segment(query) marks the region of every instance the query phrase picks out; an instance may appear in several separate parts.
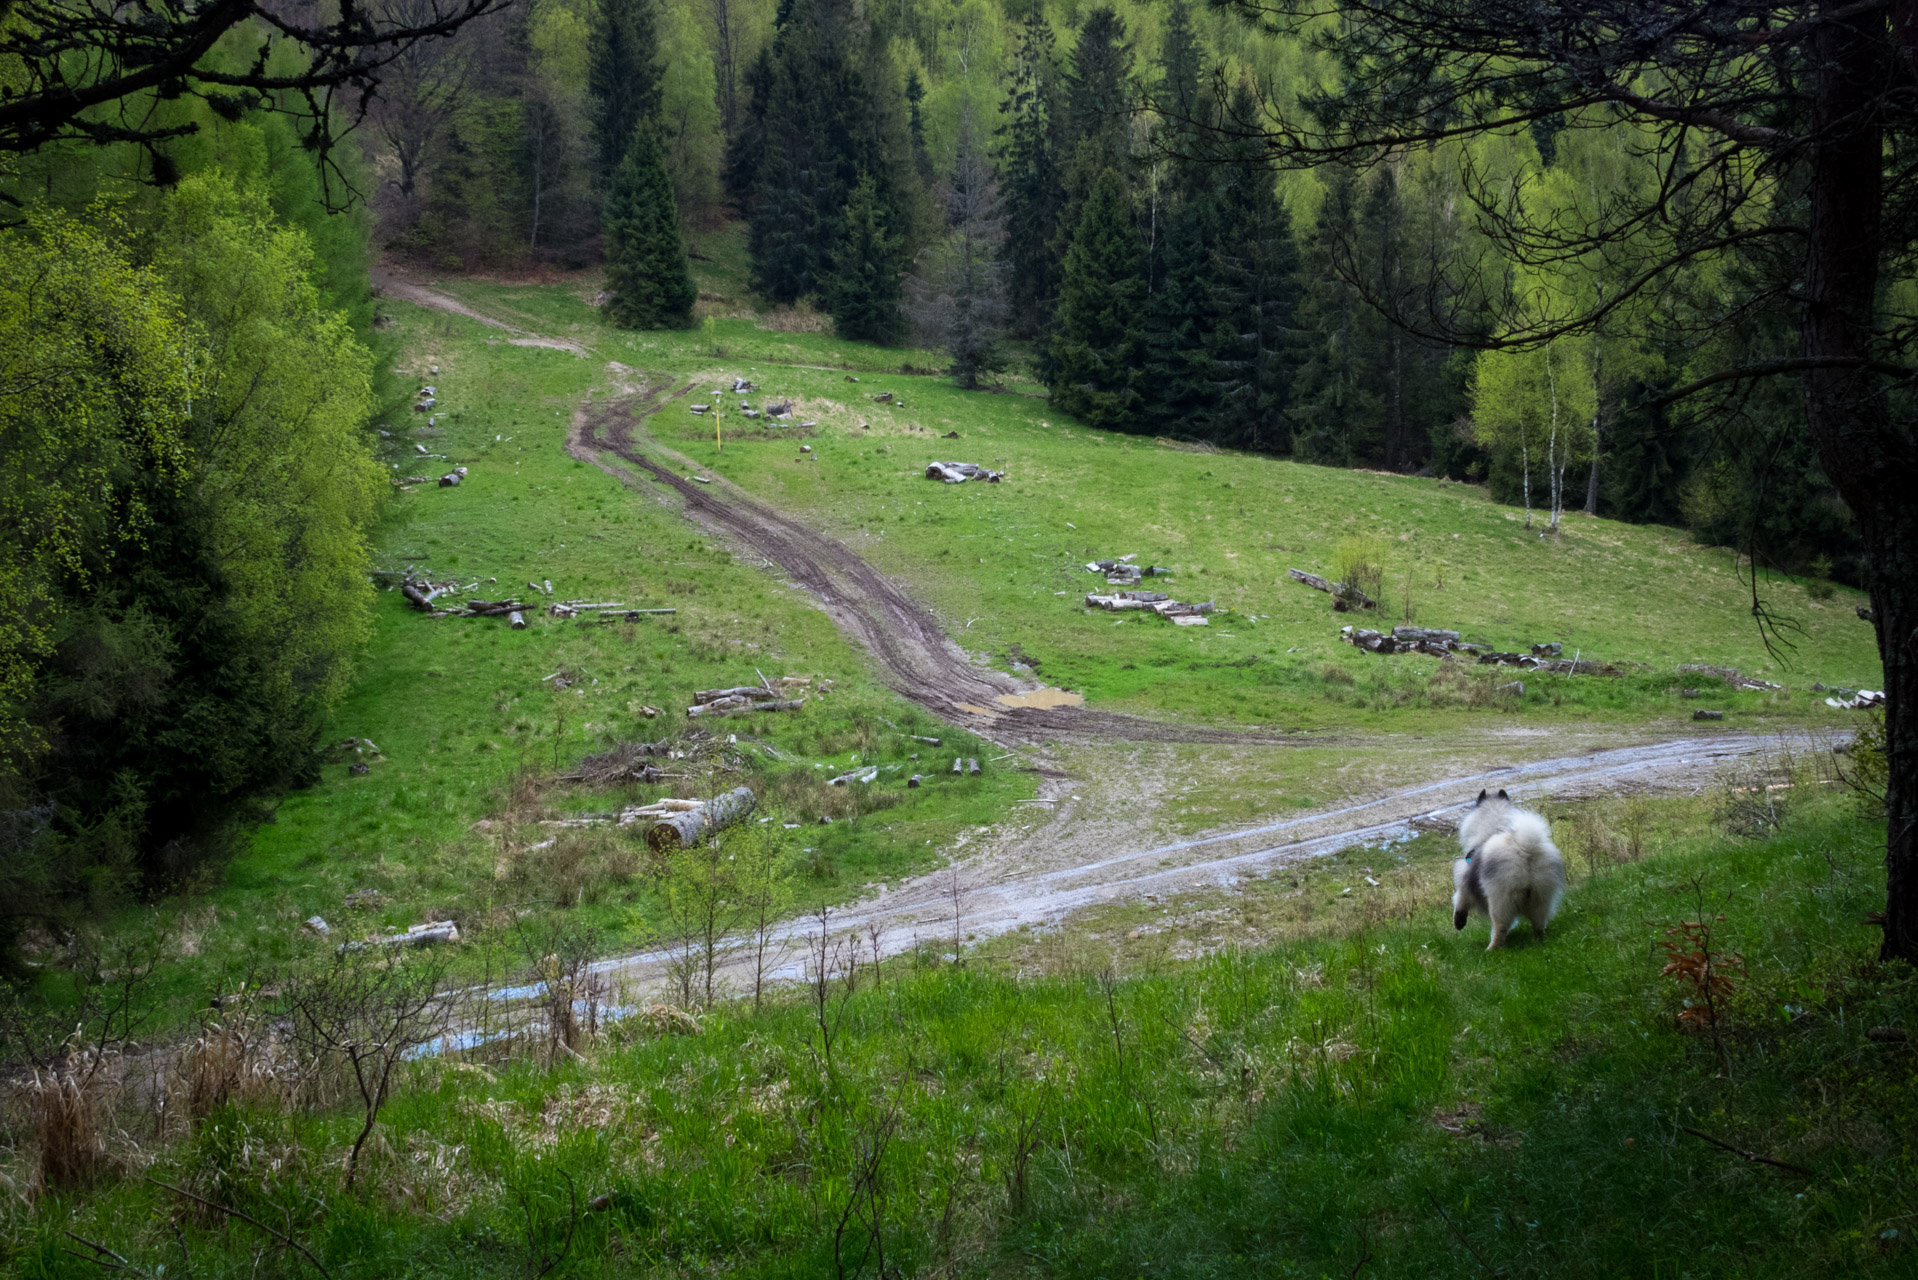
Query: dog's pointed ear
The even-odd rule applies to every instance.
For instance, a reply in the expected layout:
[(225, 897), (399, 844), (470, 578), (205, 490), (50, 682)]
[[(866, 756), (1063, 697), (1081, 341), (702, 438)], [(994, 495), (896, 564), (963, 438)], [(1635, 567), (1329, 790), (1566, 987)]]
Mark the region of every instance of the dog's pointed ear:
[(1502, 788), (1498, 793), (1498, 799), (1503, 800), (1509, 800), (1509, 797), (1505, 789)]
[(1487, 791), (1482, 788), (1474, 804), (1483, 804), (1487, 798)]

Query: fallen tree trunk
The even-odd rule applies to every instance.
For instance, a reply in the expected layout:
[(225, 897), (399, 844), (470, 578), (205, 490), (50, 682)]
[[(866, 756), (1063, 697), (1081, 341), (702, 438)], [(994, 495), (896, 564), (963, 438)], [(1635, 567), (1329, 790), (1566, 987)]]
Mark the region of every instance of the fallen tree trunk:
[(649, 829), (646, 837), (649, 847), (656, 853), (663, 854), (695, 846), (700, 839), (734, 825), (750, 815), (756, 809), (756, 798), (749, 788), (741, 786), (713, 798), (699, 807), (664, 819)]
[(722, 715), (737, 711), (778, 712), (799, 710), (804, 706), (805, 699), (760, 701), (739, 698), (722, 700), (709, 703), (696, 705), (687, 709), (688, 718), (698, 718), (709, 715)]
[(522, 613), (516, 609), (508, 613), (508, 619), (511, 629), (522, 630), (526, 628), (526, 622)]
[(777, 697), (776, 692), (760, 685), (696, 691), (693, 695), (694, 704), (702, 704), (729, 698), (744, 698), (758, 700), (771, 700)]
[(847, 772), (828, 781), (828, 786), (843, 786), (853, 782), (868, 784), (876, 780), (879, 771), (876, 766), (867, 766)]
[(460, 936), (456, 923), (452, 921), (439, 921), (410, 927), (407, 932), (344, 944), (341, 949), (347, 952), (379, 947), (391, 947), (395, 948), (459, 942)]
[(1377, 609), (1377, 602), (1360, 590), (1342, 583), (1333, 582), (1318, 575), (1295, 569), (1289, 569), (1288, 574), (1294, 580), (1332, 595), (1336, 602), (1342, 601), (1355, 604), (1368, 609)]

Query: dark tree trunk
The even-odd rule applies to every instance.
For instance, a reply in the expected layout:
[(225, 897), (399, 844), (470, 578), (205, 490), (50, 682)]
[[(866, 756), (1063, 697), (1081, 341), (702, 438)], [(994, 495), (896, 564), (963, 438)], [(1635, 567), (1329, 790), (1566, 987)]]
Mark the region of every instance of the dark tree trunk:
[(1803, 385), (1809, 426), (1823, 465), (1854, 513), (1868, 554), (1874, 613), (1885, 679), (1889, 778), (1886, 801), (1888, 885), (1882, 956), (1918, 961), (1918, 848), (1914, 848), (1914, 827), (1918, 822), (1918, 637), (1918, 458), (1893, 428), (1881, 378), (1861, 366), (1873, 356), (1872, 324), (1881, 246), (1883, 135), (1873, 113), (1887, 75), (1884, 13), (1880, 9), (1829, 21), (1815, 40), (1814, 146), (1810, 162), (1810, 202), (1801, 354), (1831, 363), (1806, 373)]

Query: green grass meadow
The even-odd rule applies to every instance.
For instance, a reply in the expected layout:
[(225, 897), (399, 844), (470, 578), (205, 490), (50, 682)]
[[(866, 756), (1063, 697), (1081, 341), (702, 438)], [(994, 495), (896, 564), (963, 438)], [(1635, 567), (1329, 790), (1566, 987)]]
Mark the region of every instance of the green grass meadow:
[[(422, 1062), (390, 1108), (360, 1193), (338, 1191), (340, 1157), (355, 1127), (343, 1117), (233, 1104), (148, 1158), (158, 1180), (203, 1191), (305, 1242), (335, 1276), (500, 1277), (552, 1274), (587, 1276), (1537, 1276), (1568, 1277), (1910, 1275), (1913, 1262), (1913, 1047), (1874, 1029), (1911, 1026), (1918, 1004), (1912, 973), (1873, 964), (1878, 828), (1838, 799), (1810, 805), (1769, 840), (1727, 843), (1691, 801), (1664, 802), (1641, 861), (1582, 866), (1550, 938), (1487, 954), (1482, 921), (1458, 935), (1442, 901), (1359, 912), (1342, 930), (1112, 975), (1085, 957), (1037, 969), (984, 954), (956, 968), (929, 951), (831, 985), (822, 1015), (796, 993), (755, 1016), (748, 1005), (712, 1009), (698, 1035), (656, 1035), (635, 1025), (564, 1066)], [(97, 1274), (63, 1250), (68, 1230), (173, 1275), (307, 1274), (306, 1267), (251, 1225), (213, 1222), (131, 1175), (90, 1195), (14, 1209), (12, 1274), (38, 1278)], [(1661, 974), (1668, 929), (1701, 916), (1714, 922), (1713, 951), (1743, 959), (1710, 1027), (1681, 1027), (1686, 988)], [(1411, 866), (1444, 866), (1435, 840), (1403, 854)]]
[[(1714, 731), (1812, 731), (1780, 791), (1783, 820), (1753, 839), (1729, 834), (1721, 810), (1743, 793), (1554, 803), (1574, 880), (1553, 933), (1487, 954), (1484, 921), (1453, 931), (1447, 837), (1349, 851), (1232, 887), (1098, 907), (1054, 928), (845, 964), (824, 984), (695, 1009), (621, 1018), (572, 1053), (431, 1053), (406, 1062), (350, 1192), (341, 1180), (359, 1124), (342, 1077), (317, 1093), (245, 1064), (220, 1103), (128, 1085), (99, 1136), (109, 1168), (79, 1191), (38, 1186), (28, 1081), (11, 1113), (0, 1265), (11, 1276), (649, 1277), (1589, 1277), (1593, 1279), (1918, 1275), (1918, 977), (1875, 961), (1884, 822), (1838, 783), (1823, 731), (1857, 726), (1812, 684), (1876, 687), (1881, 673), (1859, 593), (1778, 577), (1758, 585), (1793, 628), (1768, 649), (1733, 554), (1668, 529), (1571, 516), (1549, 537), (1472, 485), (1316, 467), (1085, 430), (1016, 372), (999, 391), (965, 393), (929, 373), (937, 354), (841, 342), (809, 311), (755, 312), (736, 232), (697, 238), (701, 325), (684, 333), (617, 333), (590, 306), (597, 281), (430, 280), (483, 313), (588, 353), (514, 344), (501, 328), (386, 301), (405, 376), (438, 388), (437, 410), (385, 421), (380, 456), (397, 482), (375, 567), (469, 585), (472, 597), (608, 601), (677, 612), (629, 621), (429, 617), (381, 591), (358, 680), (327, 732), (378, 744), (365, 773), (330, 755), (316, 784), (286, 796), (216, 877), (108, 923), (107, 932), (162, 928), (170, 958), (153, 984), (157, 1071), (197, 1059), (177, 1041), (229, 1018), (208, 996), (329, 959), (340, 942), (435, 919), (459, 922), (458, 981), (546, 964), (522, 924), (591, 936), (600, 955), (659, 942), (679, 888), (633, 830), (563, 824), (639, 802), (751, 785), (763, 804), (749, 831), (785, 873), (789, 914), (852, 901), (1028, 814), (1038, 763), (940, 723), (892, 691), (809, 598), (687, 523), (663, 486), (630, 487), (565, 450), (573, 413), (633, 385), (692, 391), (635, 426), (637, 441), (812, 523), (909, 585), (967, 651), (1120, 712), (1312, 734), (1256, 758), (1180, 743), (1058, 747), (1047, 767), (1177, 775), (1165, 822), (1180, 832), (1327, 806), (1471, 762)], [(1621, 675), (1557, 676), (1353, 649), (1337, 630), (1410, 621), (1509, 649), (1550, 640)], [(1087, 609), (1088, 560), (1129, 554), (1173, 571), (1165, 591), (1218, 606), (1208, 628)], [(1385, 547), (1383, 610), (1343, 616), (1285, 570), (1331, 574), (1339, 541), (1364, 535)], [(801, 712), (688, 721), (692, 692), (767, 678), (809, 678)], [(666, 780), (591, 786), (555, 780), (594, 751), (667, 738)], [(1710, 1000), (1667, 968), (1686, 921), (1708, 923), (1719, 986)], [(740, 374), (812, 427), (747, 420), (718, 388)], [(1004, 469), (1004, 483), (946, 486), (922, 478), (935, 458)], [(1721, 664), (1784, 687), (1740, 693), (1685, 663)], [(884, 769), (872, 786), (828, 787), (856, 763)], [(982, 777), (947, 773), (953, 755), (985, 761)]]

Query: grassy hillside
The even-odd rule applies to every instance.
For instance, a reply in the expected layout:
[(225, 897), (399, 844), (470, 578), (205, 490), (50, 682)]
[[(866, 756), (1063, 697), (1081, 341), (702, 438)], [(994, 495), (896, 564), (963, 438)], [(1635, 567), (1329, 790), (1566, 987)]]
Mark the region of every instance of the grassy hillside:
[[(1522, 511), (1491, 502), (1481, 489), (1440, 481), (1307, 466), (1269, 458), (1197, 451), (1176, 442), (1090, 432), (1052, 413), (1027, 383), (1001, 393), (963, 393), (939, 379), (897, 372), (936, 364), (935, 356), (848, 344), (818, 332), (782, 332), (750, 317), (711, 318), (693, 334), (620, 334), (602, 328), (577, 290), (461, 284), (462, 297), (591, 344), (596, 353), (700, 388), (651, 423), (659, 443), (832, 531), (877, 564), (908, 579), (966, 645), (1005, 667), (1018, 660), (1098, 704), (1150, 713), (1305, 727), (1396, 724), (1406, 709), (1490, 708), (1499, 712), (1688, 720), (1698, 704), (1744, 716), (1833, 719), (1809, 685), (1875, 686), (1879, 673), (1872, 630), (1855, 616), (1865, 597), (1842, 588), (1822, 601), (1803, 582), (1765, 577), (1760, 586), (1774, 610), (1797, 625), (1768, 653), (1732, 551), (1699, 546), (1677, 530), (1568, 515), (1558, 536), (1524, 529)], [(1515, 705), (1421, 657), (1372, 658), (1336, 641), (1342, 622), (1387, 627), (1408, 616), (1507, 649), (1557, 639), (1566, 651), (1625, 666), (1624, 681), (1535, 677)], [(1177, 571), (1164, 590), (1231, 611), (1205, 629), (1085, 609), (1082, 595), (1105, 585), (1083, 563), (1129, 553)], [(1340, 539), (1373, 534), (1386, 546), (1385, 610), (1357, 619), (1331, 614), (1327, 598), (1287, 579), (1288, 567), (1329, 574)], [(791, 398), (812, 431), (727, 416), (724, 445), (689, 407), (738, 374), (762, 386), (752, 403)], [(1676, 675), (1679, 663), (1714, 663), (1792, 687), (1790, 695), (1730, 695), (1708, 677)], [(973, 461), (1009, 473), (1001, 485), (943, 486), (920, 477), (933, 458)], [(1680, 699), (1680, 688), (1704, 686), (1711, 702)], [(731, 311), (731, 293), (717, 292), (711, 310)], [(904, 406), (873, 402), (891, 391)]]
[[(496, 928), (530, 906), (569, 905), (615, 945), (644, 943), (656, 925), (661, 899), (637, 836), (538, 827), (539, 821), (748, 782), (760, 793), (798, 873), (794, 906), (856, 895), (862, 885), (931, 866), (957, 831), (985, 822), (1031, 789), (1030, 776), (990, 766), (977, 780), (943, 773), (951, 754), (995, 755), (878, 686), (829, 621), (805, 599), (702, 537), (671, 508), (637, 495), (564, 451), (568, 424), (583, 396), (610, 385), (603, 363), (558, 350), (510, 346), (475, 322), (404, 308), (398, 311), (410, 372), (440, 392), (434, 428), (420, 414), (394, 424), (385, 452), (392, 474), (437, 476), (459, 464), (471, 472), (460, 487), (415, 486), (399, 494), (377, 558), (380, 567), (476, 586), (474, 598), (533, 597), (529, 583), (552, 581), (554, 596), (679, 610), (630, 624), (552, 618), (535, 609), (524, 632), (499, 619), (425, 618), (391, 589), (381, 594), (361, 680), (335, 716), (329, 737), (371, 739), (381, 754), (365, 777), (351, 776), (346, 755), (325, 765), (320, 784), (287, 797), (214, 887), (185, 901), (185, 963), (171, 977), (184, 1000), (249, 951), (280, 959), (320, 945), (296, 936), (298, 922), (316, 913), (351, 936), (430, 919), (456, 919), (469, 934)], [(759, 673), (826, 680), (798, 714), (703, 721), (712, 753), (666, 766), (676, 779), (654, 786), (539, 788), (538, 781), (611, 744), (683, 734), (693, 690), (756, 682)], [(890, 768), (872, 789), (823, 786), (856, 760)], [(379, 889), (379, 907), (345, 912), (346, 893)], [(938, 768), (913, 731), (948, 739)], [(909, 792), (904, 778), (923, 769), (933, 781)]]
[[(1450, 853), (1436, 838), (1418, 842), (1343, 928), (1115, 980), (1096, 951), (1035, 951), (1012, 968), (982, 956), (956, 968), (929, 952), (830, 986), (822, 1013), (798, 994), (756, 1016), (747, 1005), (715, 1009), (692, 1036), (629, 1027), (560, 1066), (419, 1062), (387, 1116), (358, 1193), (339, 1190), (340, 1163), (357, 1123), (338, 1111), (281, 1108), (253, 1091), (172, 1140), (121, 1139), (158, 1181), (195, 1190), (307, 1244), (334, 1276), (1033, 1275), (1561, 1277), (1911, 1274), (1914, 1054), (1897, 1030), (1918, 1021), (1918, 989), (1909, 970), (1872, 964), (1879, 828), (1835, 802), (1809, 806), (1763, 843), (1725, 843), (1692, 801), (1656, 805), (1641, 862), (1583, 861), (1552, 937), (1487, 954), (1482, 923), (1455, 935), (1433, 893)], [(188, 1259), (194, 1275), (303, 1274), (293, 1256), (243, 1220), (226, 1225), (176, 1195), (126, 1175), (85, 1196), (17, 1203), (7, 1231), (12, 1274), (39, 1278), (97, 1274), (70, 1255), (74, 1232), (145, 1266)], [(1709, 1024), (1681, 1021), (1689, 988), (1660, 973), (1674, 928), (1710, 919), (1713, 951), (1743, 957)], [(1322, 892), (1310, 874), (1281, 898)]]

